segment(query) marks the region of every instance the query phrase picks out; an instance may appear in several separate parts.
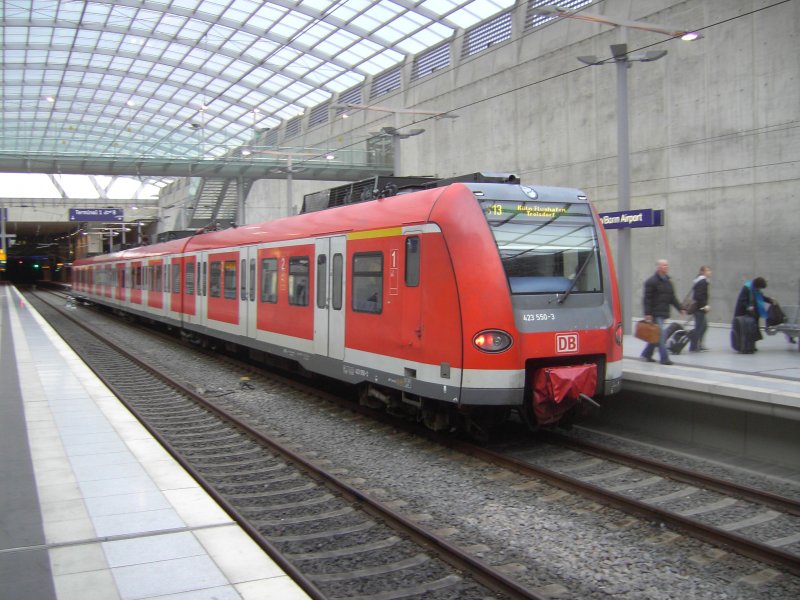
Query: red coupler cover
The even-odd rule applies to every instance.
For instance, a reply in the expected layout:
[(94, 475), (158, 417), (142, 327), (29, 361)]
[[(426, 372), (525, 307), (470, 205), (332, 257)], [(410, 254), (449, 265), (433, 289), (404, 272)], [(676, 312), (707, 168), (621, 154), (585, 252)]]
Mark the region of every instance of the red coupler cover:
[(595, 364), (553, 367), (540, 369), (535, 376), (533, 400), (534, 406), (534, 413), (539, 424), (544, 425), (556, 422), (571, 408), (577, 404), (580, 394), (585, 394), (590, 397), (595, 394), (597, 379), (597, 368)]

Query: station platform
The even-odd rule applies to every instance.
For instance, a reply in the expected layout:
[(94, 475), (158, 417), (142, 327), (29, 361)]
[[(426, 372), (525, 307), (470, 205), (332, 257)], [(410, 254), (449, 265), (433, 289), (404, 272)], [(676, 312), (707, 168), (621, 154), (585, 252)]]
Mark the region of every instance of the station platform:
[(738, 411), (771, 416), (784, 419), (800, 420), (800, 353), (797, 342), (791, 343), (784, 333), (769, 335), (763, 332), (763, 339), (757, 343), (757, 351), (753, 354), (739, 354), (732, 349), (730, 342), (730, 324), (710, 324), (704, 339), (705, 352), (689, 352), (687, 345), (679, 355), (670, 354), (673, 365), (663, 365), (658, 362), (658, 351), (654, 352), (655, 363), (644, 362), (640, 356), (646, 343), (630, 335), (624, 337), (623, 390), (644, 391), (678, 399), (728, 408)]
[(274, 599), (289, 600), (307, 598), (306, 594), (268, 557), (151, 436), (11, 285), (0, 285), (0, 491), (0, 598), (17, 600), (162, 599)]

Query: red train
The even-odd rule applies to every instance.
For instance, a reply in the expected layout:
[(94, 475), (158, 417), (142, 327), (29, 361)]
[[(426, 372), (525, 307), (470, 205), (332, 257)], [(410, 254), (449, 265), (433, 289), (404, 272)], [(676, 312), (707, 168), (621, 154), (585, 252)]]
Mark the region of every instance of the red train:
[(93, 302), (177, 327), (196, 340), (218, 339), (289, 360), (306, 370), (358, 385), (362, 402), (414, 415), (433, 429), (465, 428), (474, 433), (483, 431), (516, 410), (531, 427), (571, 421), (596, 400), (620, 390), (622, 371), (622, 324), (615, 274), (603, 228), (586, 196), (577, 189), (523, 186), (516, 177), (475, 174), (454, 180), (432, 182), (386, 197), (77, 260), (72, 271), (74, 293)]

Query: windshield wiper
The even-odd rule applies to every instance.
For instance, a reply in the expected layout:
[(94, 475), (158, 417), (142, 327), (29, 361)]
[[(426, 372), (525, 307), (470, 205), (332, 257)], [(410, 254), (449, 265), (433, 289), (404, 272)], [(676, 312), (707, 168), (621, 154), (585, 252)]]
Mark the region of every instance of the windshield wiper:
[(594, 252), (590, 252), (584, 260), (577, 271), (570, 285), (562, 297), (558, 301), (559, 304), (563, 304), (572, 292), (577, 284), (578, 281), (584, 270), (590, 261), (590, 259), (594, 256)]

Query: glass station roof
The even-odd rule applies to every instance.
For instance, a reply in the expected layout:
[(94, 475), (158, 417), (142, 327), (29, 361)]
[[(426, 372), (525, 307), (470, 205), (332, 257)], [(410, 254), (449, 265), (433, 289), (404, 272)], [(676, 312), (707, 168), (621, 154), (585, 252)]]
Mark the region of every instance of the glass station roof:
[(102, 155), (128, 148), (157, 148), (164, 144), (196, 145), (200, 136), (213, 155), (247, 142), (254, 128), (273, 127), (349, 88), (419, 52), (450, 38), (457, 28), (467, 28), (513, 6), (513, 0), (301, 0), (4, 0), (0, 9), (2, 49), (0, 151), (26, 154), (59, 150)]

